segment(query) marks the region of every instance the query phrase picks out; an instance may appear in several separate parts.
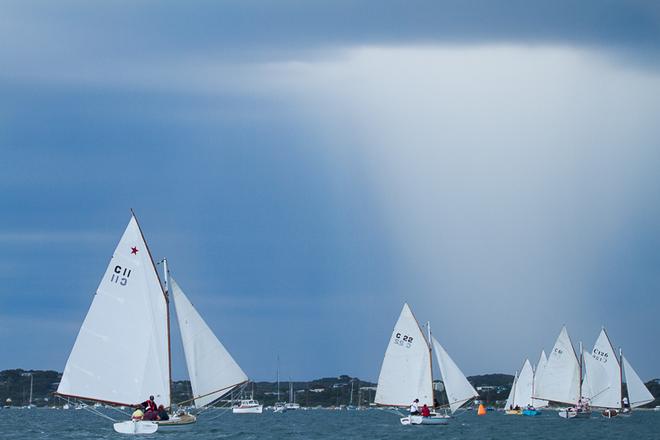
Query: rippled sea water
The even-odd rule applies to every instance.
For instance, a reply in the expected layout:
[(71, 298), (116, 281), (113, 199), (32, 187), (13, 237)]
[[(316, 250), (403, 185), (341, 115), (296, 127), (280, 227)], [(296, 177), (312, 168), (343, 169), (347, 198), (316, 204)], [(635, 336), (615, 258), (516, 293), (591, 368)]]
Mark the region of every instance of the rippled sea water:
[[(450, 421), (449, 426), (402, 426), (399, 422), (399, 416), (393, 412), (380, 410), (348, 411), (318, 410), (294, 411), (281, 414), (266, 412), (261, 415), (236, 415), (220, 410), (210, 410), (200, 416), (198, 423), (179, 431), (160, 432), (138, 438), (169, 440), (180, 439), (208, 440), (213, 439), (319, 439), (330, 440), (401, 439), (472, 439), (476, 440), (503, 439), (558, 440), (578, 439), (582, 440), (597, 439), (635, 440), (660, 439), (660, 412), (648, 411), (637, 411), (630, 417), (619, 417), (609, 420), (595, 413), (590, 420), (563, 420), (553, 411), (546, 411), (538, 417), (507, 416), (499, 412), (490, 412), (480, 418), (473, 412), (465, 413)], [(131, 437), (113, 432), (112, 422), (83, 410), (25, 409), (0, 409), (0, 440), (22, 439), (118, 439)], [(120, 414), (105, 410), (109, 414), (116, 418)]]

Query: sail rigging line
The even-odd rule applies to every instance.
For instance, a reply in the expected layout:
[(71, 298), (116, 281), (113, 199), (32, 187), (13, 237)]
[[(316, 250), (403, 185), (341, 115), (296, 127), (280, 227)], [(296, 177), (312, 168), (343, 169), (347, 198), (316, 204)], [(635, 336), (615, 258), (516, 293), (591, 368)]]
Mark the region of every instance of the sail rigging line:
[[(136, 222), (139, 232), (145, 245), (155, 274), (158, 280), (159, 286), (164, 298), (166, 306), (167, 330), (167, 338), (169, 370), (170, 397), (172, 395), (172, 366), (171, 343), (170, 316), (170, 307), (168, 294), (164, 290), (162, 282), (148, 244), (140, 226), (139, 222), (132, 208), (130, 208), (131, 213)], [(172, 403), (170, 398), (170, 404), (167, 408), (171, 409)]]
[[(237, 387), (242, 385), (244, 387), (250, 381), (249, 380), (242, 382), (217, 390), (201, 395), (193, 397), (189, 399), (177, 403), (177, 405), (180, 405), (202, 398), (224, 391), (227, 391), (221, 395), (216, 399), (212, 402), (215, 402), (225, 396), (228, 392), (232, 391)], [(208, 404), (207, 407), (212, 405)]]

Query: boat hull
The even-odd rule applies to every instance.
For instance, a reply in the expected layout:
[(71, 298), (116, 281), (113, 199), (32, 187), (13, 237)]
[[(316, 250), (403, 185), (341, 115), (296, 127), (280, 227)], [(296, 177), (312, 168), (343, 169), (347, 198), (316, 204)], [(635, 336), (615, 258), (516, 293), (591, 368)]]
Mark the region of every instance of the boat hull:
[(159, 426), (157, 423), (150, 421), (137, 421), (129, 420), (131, 421), (118, 422), (113, 424), (113, 428), (117, 433), (131, 435), (138, 435), (153, 434), (158, 430)]
[(168, 420), (162, 420), (156, 422), (158, 426), (162, 429), (167, 430), (177, 430), (188, 426), (193, 424), (197, 422), (196, 416), (186, 413), (187, 414), (177, 415), (172, 417)]
[(241, 407), (236, 407), (232, 408), (232, 413), (237, 414), (261, 414), (263, 411), (263, 405), (257, 405), (259, 406)]
[(522, 413), (522, 411), (520, 410), (505, 410), (505, 414), (508, 415), (521, 415)]
[(527, 416), (536, 416), (541, 414), (541, 412), (540, 410), (532, 409), (526, 409), (522, 411), (522, 415)]
[(620, 415), (623, 415), (623, 413), (615, 409), (606, 409), (601, 412), (601, 415), (606, 418), (611, 418), (616, 417)]
[(444, 416), (426, 417), (415, 415), (400, 418), (401, 424), (406, 425), (447, 425), (449, 422), (449, 418)]
[(568, 409), (559, 410), (558, 415), (561, 417), (567, 419), (585, 419), (591, 417), (591, 411), (578, 410), (570, 408)]

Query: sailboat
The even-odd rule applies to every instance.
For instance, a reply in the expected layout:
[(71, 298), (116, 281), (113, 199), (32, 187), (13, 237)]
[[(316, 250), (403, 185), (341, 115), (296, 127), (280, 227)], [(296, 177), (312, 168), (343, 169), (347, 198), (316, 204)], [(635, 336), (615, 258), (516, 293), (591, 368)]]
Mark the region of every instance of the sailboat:
[(511, 389), (505, 404), (505, 415), (521, 415), (521, 408), (516, 409), (515, 401), (516, 387), (518, 376), (518, 371), (516, 371), (514, 375), (514, 379), (512, 383)]
[(565, 326), (563, 326), (536, 384), (533, 398), (568, 404), (572, 406), (558, 412), (559, 416), (565, 418), (590, 418), (591, 411), (587, 399), (583, 399), (582, 380), (582, 367), (583, 363), (582, 348), (580, 347), (580, 358), (576, 353)]
[(276, 390), (277, 395), (277, 399), (275, 403), (274, 404), (273, 409), (275, 413), (282, 413), (286, 411), (286, 403), (281, 401), (280, 400), (280, 378), (279, 374), (280, 368), (280, 363), (279, 354), (277, 357), (277, 392)]
[[(134, 406), (152, 394), (165, 408), (171, 408), (171, 368), (169, 294), (163, 287), (150, 252), (136, 218), (133, 214), (116, 248), (98, 288), (66, 364), (57, 392), (59, 396), (120, 406)], [(173, 279), (171, 283), (192, 389), (194, 406), (199, 407), (207, 405), (246, 381), (247, 377), (211, 331)], [(149, 434), (157, 431), (160, 426), (182, 426), (196, 422), (195, 416), (188, 414), (174, 415), (166, 422), (136, 420), (114, 423), (115, 431), (126, 434)], [(168, 287), (168, 273), (165, 262), (165, 282)]]
[(287, 411), (290, 410), (296, 410), (300, 409), (300, 404), (295, 402), (295, 395), (294, 391), (293, 384), (290, 379), (289, 384), (289, 401), (285, 404), (285, 408)]
[[(430, 324), (427, 324), (427, 337), (422, 330), (408, 305), (404, 304), (402, 311), (394, 327), (381, 367), (375, 399), (375, 403), (382, 406), (401, 407), (408, 407), (417, 398), (420, 405), (426, 405), (430, 408), (434, 408), (434, 402), (432, 368), (432, 350), (436, 354), (448, 399), (450, 410), (452, 414), (470, 400), (478, 396), (478, 394), (439, 342), (431, 335)], [(450, 415), (433, 413), (429, 418), (418, 415), (412, 415), (400, 418), (401, 423), (405, 425), (446, 425)]]
[[(649, 403), (654, 399), (633, 368), (623, 356), (622, 350), (619, 350), (618, 356), (604, 328), (602, 328), (591, 352), (585, 352), (586, 375), (584, 388), (592, 406), (603, 409), (602, 416), (609, 418), (614, 417), (620, 414), (629, 414), (632, 408)], [(627, 397), (624, 392), (624, 375), (626, 380)]]
[(536, 368), (534, 372), (534, 376), (532, 392), (532, 406), (538, 411), (543, 408), (547, 407), (549, 403), (547, 400), (539, 399), (534, 397), (539, 381), (540, 377), (544, 370), (547, 363), (547, 358), (546, 354), (544, 350), (542, 350)]
[(534, 416), (540, 414), (540, 408), (547, 406), (547, 401), (533, 398), (536, 384), (538, 381), (538, 374), (543, 370), (546, 361), (545, 352), (542, 351), (536, 371), (532, 367), (531, 363), (526, 359), (520, 372), (520, 375), (516, 372), (510, 394), (506, 402), (505, 413), (508, 415), (519, 415)]
[(524, 409), (532, 406), (532, 397), (534, 373), (531, 364), (528, 359), (526, 359), (521, 370), (519, 375), (516, 375), (514, 383), (509, 399), (507, 399), (507, 414), (512, 414), (521, 415)]

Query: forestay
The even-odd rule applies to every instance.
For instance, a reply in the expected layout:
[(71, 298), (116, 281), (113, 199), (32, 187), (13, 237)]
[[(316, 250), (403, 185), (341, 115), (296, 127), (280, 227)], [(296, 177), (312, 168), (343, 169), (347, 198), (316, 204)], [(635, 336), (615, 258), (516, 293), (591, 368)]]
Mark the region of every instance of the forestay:
[(571, 404), (577, 404), (580, 397), (580, 366), (570, 338), (565, 327), (563, 327), (548, 358), (546, 365), (541, 374), (536, 388), (534, 397), (545, 400)]
[(437, 340), (432, 336), (433, 348), (435, 352), (439, 365), (440, 370), (447, 395), (452, 414), (465, 403), (469, 400), (478, 396), (478, 394), (462, 372)]
[(652, 402), (654, 398), (630, 364), (624, 356), (622, 356), (623, 364), (623, 369), (626, 381), (629, 401), (632, 408), (638, 407)]
[(128, 405), (143, 401), (150, 395), (154, 395), (157, 402), (170, 406), (168, 331), (167, 324), (167, 306), (163, 291), (149, 252), (135, 217), (131, 217), (130, 221), (116, 248), (95, 295), (90, 308), (80, 330), (64, 370), (57, 392), (61, 395)]
[[(534, 375), (534, 385), (532, 395), (535, 395), (535, 391), (538, 385), (539, 379), (545, 367), (547, 362), (547, 358), (544, 350), (542, 350)], [(533, 398), (532, 401), (533, 406), (538, 409), (543, 408), (548, 406), (548, 401), (546, 400)]]
[(386, 350), (379, 377), (375, 400), (375, 404), (394, 406), (408, 406), (415, 399), (419, 399), (420, 405), (426, 404), (432, 407), (433, 403), (432, 376), (430, 352), (428, 344), (409, 306), (405, 303), (396, 323)]
[[(615, 351), (604, 329), (602, 329), (590, 354), (585, 352), (585, 359), (586, 373), (585, 382), (589, 386), (584, 388), (589, 394), (582, 393), (589, 398), (591, 406), (606, 408), (620, 408), (622, 396), (621, 377), (621, 368)], [(596, 365), (601, 366), (600, 370)]]
[(517, 379), (514, 397), (514, 407), (517, 406), (524, 408), (532, 404), (532, 396), (534, 373), (531, 364), (527, 358)]
[(228, 392), (236, 386), (248, 380), (246, 375), (198, 313), (174, 279), (170, 277), (171, 290), (173, 294), (188, 370), (194, 397), (195, 406), (199, 408), (208, 405)]

